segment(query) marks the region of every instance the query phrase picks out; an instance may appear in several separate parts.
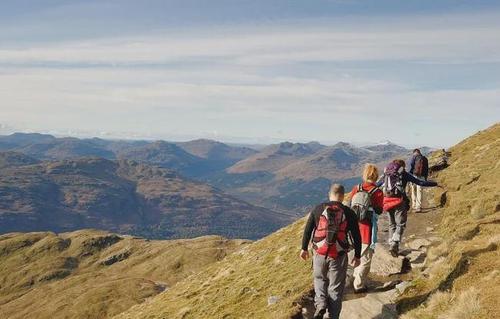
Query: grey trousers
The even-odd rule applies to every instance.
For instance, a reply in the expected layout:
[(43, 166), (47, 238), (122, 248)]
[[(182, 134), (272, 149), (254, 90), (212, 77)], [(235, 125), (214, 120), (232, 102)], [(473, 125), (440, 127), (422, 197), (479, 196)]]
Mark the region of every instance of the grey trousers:
[(406, 227), (407, 217), (408, 209), (407, 211), (406, 205), (402, 204), (401, 207), (396, 208), (389, 211), (390, 224), (389, 229), (389, 245), (392, 247), (398, 247), (402, 239), (403, 234)]
[(313, 265), (314, 288), (315, 292), (315, 303), (316, 309), (327, 309), (331, 319), (338, 319), (341, 311), (343, 294), (345, 285), (348, 262), (347, 253), (334, 259), (329, 257), (325, 259), (325, 256), (314, 254)]

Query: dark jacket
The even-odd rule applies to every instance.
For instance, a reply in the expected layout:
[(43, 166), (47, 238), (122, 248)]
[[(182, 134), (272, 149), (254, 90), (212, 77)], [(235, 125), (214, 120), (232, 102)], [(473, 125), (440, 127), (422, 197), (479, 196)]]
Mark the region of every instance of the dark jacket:
[[(403, 191), (406, 190), (406, 186), (409, 182), (420, 186), (427, 187), (433, 187), (438, 185), (437, 182), (420, 179), (409, 173), (405, 171), (403, 171), (402, 176), (402, 183)], [(377, 183), (377, 187), (381, 187), (383, 184), (385, 179), (383, 175), (382, 175)]]
[(346, 232), (350, 234), (352, 238), (354, 246), (355, 252), (355, 257), (360, 259), (361, 255), (361, 238), (359, 230), (357, 218), (354, 212), (348, 207), (339, 202), (328, 202), (316, 206), (309, 215), (304, 231), (302, 242), (302, 249), (307, 250), (310, 241), (314, 231), (319, 222), (320, 217), (324, 210), (326, 206), (334, 204), (339, 204), (342, 206), (347, 222), (347, 228)]
[(423, 163), (422, 172), (422, 176), (420, 177), (424, 177), (427, 180), (429, 172), (428, 160), (425, 156), (421, 155), (415, 155), (413, 156), (412, 156), (410, 164), (410, 169), (409, 173), (413, 175), (414, 175), (416, 161), (417, 157), (421, 156), (422, 158)]

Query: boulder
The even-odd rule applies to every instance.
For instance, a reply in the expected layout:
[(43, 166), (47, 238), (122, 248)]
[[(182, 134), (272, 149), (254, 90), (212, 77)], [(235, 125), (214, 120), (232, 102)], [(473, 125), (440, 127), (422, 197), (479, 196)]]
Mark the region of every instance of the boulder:
[(416, 239), (408, 243), (407, 246), (414, 250), (418, 250), (424, 247), (427, 247), (431, 245), (431, 241), (428, 240), (423, 238), (419, 238), (421, 239)]

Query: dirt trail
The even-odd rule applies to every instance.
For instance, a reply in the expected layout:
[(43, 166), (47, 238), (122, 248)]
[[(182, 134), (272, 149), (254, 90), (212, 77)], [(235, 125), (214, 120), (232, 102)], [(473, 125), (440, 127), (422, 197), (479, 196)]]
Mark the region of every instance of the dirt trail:
[[(395, 301), (397, 297), (417, 274), (425, 269), (425, 263), (427, 247), (440, 241), (435, 230), (440, 221), (441, 211), (434, 203), (431, 189), (425, 189), (425, 196), (428, 200), (424, 207), (429, 207), (421, 213), (409, 212), (407, 226), (401, 248), (401, 254), (400, 258), (394, 258), (389, 255), (387, 242), (388, 234), (389, 219), (387, 214), (382, 215), (379, 221), (379, 239), (372, 264), (372, 271), (369, 276), (368, 293), (360, 294), (355, 294), (352, 289), (352, 285), (348, 283), (346, 286), (341, 319), (390, 319), (399, 317), (396, 308)], [(311, 319), (314, 313), (314, 295), (312, 290), (308, 295), (304, 296), (302, 302), (302, 315), (295, 318)], [(348, 275), (352, 275), (352, 270), (348, 269)]]

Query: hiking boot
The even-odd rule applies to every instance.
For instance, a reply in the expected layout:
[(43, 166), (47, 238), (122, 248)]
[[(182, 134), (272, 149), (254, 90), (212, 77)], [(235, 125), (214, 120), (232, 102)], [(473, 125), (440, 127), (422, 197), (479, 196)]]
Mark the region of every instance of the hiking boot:
[(316, 319), (323, 319), (324, 316), (326, 312), (326, 309), (317, 309), (315, 313), (313, 318)]
[(396, 257), (395, 258), (399, 256), (399, 250), (398, 246), (392, 246), (389, 250), (390, 253), (392, 257)]

